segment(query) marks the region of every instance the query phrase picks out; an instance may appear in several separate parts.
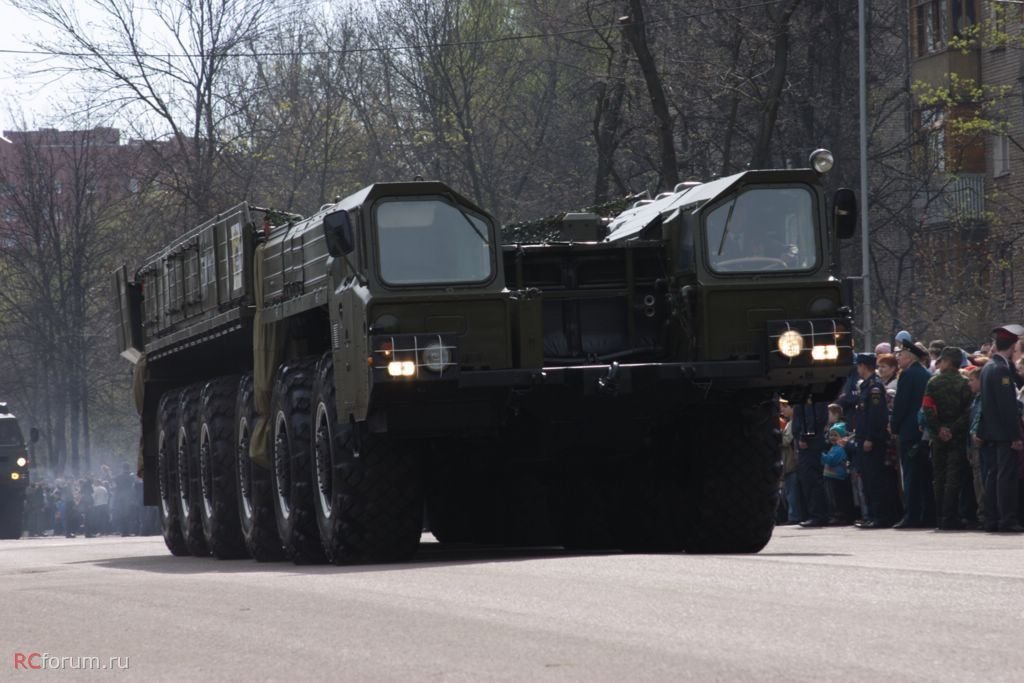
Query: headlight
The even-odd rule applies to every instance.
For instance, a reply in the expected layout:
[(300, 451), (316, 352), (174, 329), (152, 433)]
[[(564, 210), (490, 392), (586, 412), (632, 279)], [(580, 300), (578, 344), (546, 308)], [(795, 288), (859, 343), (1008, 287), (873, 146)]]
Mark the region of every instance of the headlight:
[(440, 373), (451, 364), (451, 349), (437, 342), (429, 345), (421, 351), (422, 363), (431, 371)]
[(410, 377), (416, 375), (416, 369), (415, 364), (411, 361), (391, 361), (388, 365), (388, 372), (391, 377)]
[(833, 168), (834, 162), (834, 157), (832, 153), (825, 149), (817, 149), (810, 156), (810, 161), (811, 165), (817, 173), (822, 174), (828, 173)]
[(839, 349), (837, 345), (816, 345), (812, 347), (812, 358), (819, 361), (828, 360), (836, 360), (839, 356)]
[(15, 481), (20, 480), (20, 474), (16, 472), (12, 472), (10, 475), (11, 480)]
[(20, 467), (25, 467), (27, 464), (27, 459), (24, 457), (19, 457), (16, 461), (17, 466)]
[(785, 357), (793, 358), (797, 356), (802, 352), (804, 343), (802, 335), (798, 332), (793, 330), (788, 330), (779, 336), (778, 345), (779, 350)]

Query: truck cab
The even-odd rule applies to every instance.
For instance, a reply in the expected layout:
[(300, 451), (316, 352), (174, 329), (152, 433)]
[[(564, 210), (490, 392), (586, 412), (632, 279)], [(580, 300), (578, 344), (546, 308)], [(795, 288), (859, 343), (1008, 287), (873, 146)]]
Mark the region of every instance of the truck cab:
[(0, 538), (12, 539), (21, 537), (25, 492), (29, 484), (29, 457), (25, 441), (17, 419), (10, 411), (6, 403), (0, 403)]

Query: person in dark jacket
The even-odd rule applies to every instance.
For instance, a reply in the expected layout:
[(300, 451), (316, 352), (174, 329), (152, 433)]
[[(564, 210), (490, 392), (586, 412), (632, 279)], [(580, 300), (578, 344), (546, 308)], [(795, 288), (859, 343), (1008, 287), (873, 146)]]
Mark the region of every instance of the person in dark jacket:
[(928, 352), (922, 345), (903, 341), (896, 352), (900, 373), (893, 402), (891, 429), (893, 436), (899, 440), (900, 460), (903, 474), (905, 514), (894, 528), (930, 528), (934, 522), (934, 503), (931, 478), (931, 468), (926, 448), (921, 443), (922, 436), (918, 423), (918, 416), (930, 375), (921, 362), (928, 360)]
[(963, 352), (957, 347), (944, 346), (940, 351), (937, 361), (938, 372), (929, 380), (922, 405), (928, 429), (933, 436), (931, 453), (934, 473), (934, 493), (938, 517), (937, 527), (942, 530), (963, 528), (959, 512), (959, 504), (962, 472), (966, 467), (966, 455), (965, 450), (970, 418), (970, 406), (973, 396), (966, 379), (960, 375), (959, 369), (963, 359)]
[(797, 460), (799, 487), (801, 494), (801, 500), (806, 518), (799, 524), (803, 527), (818, 527), (828, 524), (829, 514), (824, 486), (823, 471), (819, 455), (825, 450), (828, 413), (827, 402), (815, 402), (809, 397), (806, 402), (793, 404), (793, 436), (797, 445)]
[(888, 436), (889, 413), (885, 388), (876, 372), (876, 356), (872, 353), (863, 353), (856, 356), (857, 368), (862, 379), (856, 413), (856, 441), (867, 500), (868, 517), (859, 527), (865, 529), (891, 528), (896, 518), (895, 507), (886, 492), (885, 458)]
[(1010, 359), (1015, 345), (1024, 333), (1024, 328), (1019, 325), (1007, 325), (994, 330), (995, 350), (990, 360), (981, 371), (981, 414), (977, 433), (983, 442), (982, 455), (987, 468), (985, 493), (986, 515), (986, 531), (1024, 532), (1018, 518), (1018, 465), (1015, 451), (1024, 448), (1022, 437), (1016, 389), (1022, 382)]

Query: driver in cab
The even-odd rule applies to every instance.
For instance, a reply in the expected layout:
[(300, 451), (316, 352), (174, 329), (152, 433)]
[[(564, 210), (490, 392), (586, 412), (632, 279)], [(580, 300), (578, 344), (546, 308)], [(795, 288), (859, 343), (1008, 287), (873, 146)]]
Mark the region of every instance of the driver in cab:
[(716, 208), (707, 218), (710, 260), (713, 269), (724, 272), (739, 272), (788, 269), (799, 267), (799, 250), (796, 244), (787, 244), (783, 232), (784, 218), (766, 195), (770, 190), (747, 191), (735, 200)]

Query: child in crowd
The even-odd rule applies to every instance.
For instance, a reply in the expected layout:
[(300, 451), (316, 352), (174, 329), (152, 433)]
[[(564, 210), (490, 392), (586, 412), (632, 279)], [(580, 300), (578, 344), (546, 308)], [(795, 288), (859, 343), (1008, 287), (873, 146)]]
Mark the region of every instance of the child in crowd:
[(824, 474), (827, 498), (830, 506), (831, 516), (829, 523), (833, 525), (847, 525), (852, 523), (855, 512), (851, 485), (850, 481), (845, 447), (847, 436), (845, 424), (841, 422), (835, 422), (829, 427), (828, 438), (831, 448), (820, 456), (824, 469)]
[(828, 419), (827, 426), (829, 429), (833, 425), (839, 423), (844, 422), (843, 414), (844, 415), (843, 407), (838, 404), (832, 403), (827, 406), (828, 414)]
[[(861, 476), (854, 452), (849, 458), (846, 476), (847, 480), (846, 487), (850, 489), (851, 509), (849, 521), (843, 523), (851, 523), (857, 519), (867, 519), (867, 513)], [(845, 448), (847, 430), (843, 408), (838, 404), (833, 403), (828, 406), (829, 418), (828, 427), (842, 423), (844, 432), (842, 442)], [(828, 477), (826, 474), (826, 495), (830, 486)], [(833, 517), (835, 517), (835, 510), (833, 509)]]

